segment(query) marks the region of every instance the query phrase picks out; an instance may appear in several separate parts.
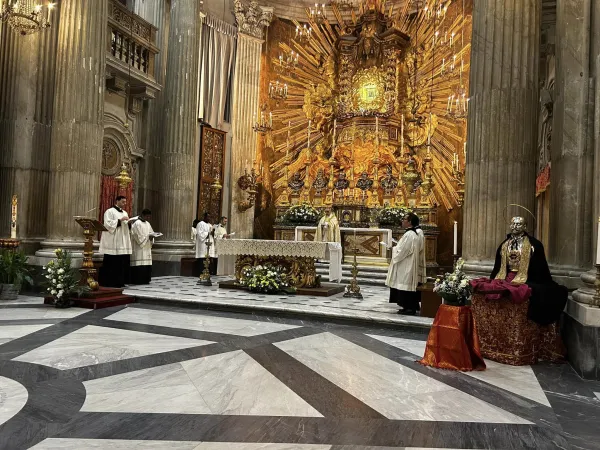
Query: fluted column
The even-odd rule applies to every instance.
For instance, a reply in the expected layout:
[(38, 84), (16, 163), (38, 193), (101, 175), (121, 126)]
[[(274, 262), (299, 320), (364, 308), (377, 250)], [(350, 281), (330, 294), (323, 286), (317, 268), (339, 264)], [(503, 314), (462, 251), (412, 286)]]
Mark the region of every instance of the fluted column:
[(9, 236), (10, 201), (12, 194), (18, 195), (19, 207), (17, 234), (23, 245), (32, 246), (32, 251), (46, 235), (46, 219), (48, 194), (48, 172), (54, 88), (54, 77), (58, 23), (53, 19), (52, 27), (39, 33), (24, 37), (8, 26), (3, 26), (0, 35), (0, 208), (0, 236)]
[(82, 230), (72, 216), (88, 214), (96, 216), (99, 201), (103, 130), (106, 46), (107, 40), (107, 0), (84, 2), (77, 0), (61, 0), (60, 8), (53, 123), (51, 144), (48, 213), (48, 240), (41, 244), (45, 247), (67, 246), (83, 240)]
[[(246, 6), (240, 0), (236, 0), (236, 20), (239, 32), (237, 37), (235, 72), (233, 90), (232, 143), (231, 175), (229, 188), (231, 195), (230, 229), (236, 232), (236, 237), (243, 238), (249, 238), (253, 236), (254, 207), (250, 208), (245, 211), (240, 211), (237, 206), (247, 198), (247, 194), (238, 187), (237, 182), (240, 176), (244, 174), (244, 169), (250, 169), (256, 156), (256, 135), (253, 131), (252, 117), (258, 110), (260, 79), (260, 69), (264, 27), (268, 25), (272, 18), (272, 9), (261, 8), (254, 5)], [(260, 17), (258, 23), (254, 18)]]
[(497, 247), (508, 231), (508, 225), (502, 214), (506, 205), (517, 202), (534, 212), (535, 188), (536, 134), (539, 57), (540, 0), (507, 1), (503, 0), (489, 0), (484, 2), (476, 1), (473, 8), (473, 32), (470, 77), (470, 106), (468, 121), (467, 159), (464, 214), (463, 255), (467, 261), (466, 268), (470, 273), (485, 273), (489, 275)]
[(193, 202), (194, 196), (193, 192), (197, 170), (194, 163), (196, 142), (197, 116), (198, 36), (198, 0), (175, 0), (171, 2), (169, 30), (163, 117), (164, 129), (164, 142), (160, 155), (160, 177), (159, 208), (157, 212), (159, 230), (165, 235), (165, 240), (161, 242), (160, 248), (169, 248), (175, 251), (191, 251), (190, 229), (194, 214)]

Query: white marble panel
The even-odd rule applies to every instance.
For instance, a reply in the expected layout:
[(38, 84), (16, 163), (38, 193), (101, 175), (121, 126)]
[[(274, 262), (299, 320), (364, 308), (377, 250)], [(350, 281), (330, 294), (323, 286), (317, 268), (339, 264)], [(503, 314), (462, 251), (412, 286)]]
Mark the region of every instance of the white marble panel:
[(234, 442), (236, 443), (228, 442), (202, 442), (195, 450), (327, 450), (331, 449), (331, 445), (298, 444), (296, 443), (244, 443)]
[(159, 441), (100, 439), (79, 439), (57, 438), (49, 438), (30, 448), (37, 450), (133, 450), (163, 450), (167, 449), (172, 450), (193, 450), (197, 448), (200, 442), (178, 441)]
[(595, 396), (600, 400), (600, 392), (594, 392)]
[(19, 295), (16, 300), (4, 300), (0, 301), (0, 305), (13, 305), (34, 304), (43, 305), (43, 298), (23, 295)]
[(120, 321), (175, 328), (199, 331), (215, 332), (248, 337), (295, 328), (298, 326), (248, 320), (211, 316), (200, 314), (193, 314), (138, 308), (133, 307), (124, 309), (106, 318), (110, 320)]
[(87, 396), (82, 411), (110, 412), (126, 412), (200, 414), (323, 417), (317, 411), (243, 351), (236, 351), (128, 373), (85, 382)]
[(94, 326), (86, 326), (82, 328), (56, 340), (15, 358), (15, 360), (50, 366), (62, 370), (149, 355), (204, 345), (213, 343), (208, 341), (167, 336), (141, 332)]
[(40, 319), (47, 319), (51, 320), (56, 319), (69, 319), (90, 311), (89, 309), (75, 308), (59, 309), (49, 306), (40, 305), (40, 308), (6, 308), (0, 309), (0, 321), (7, 320), (17, 320)]
[[(501, 364), (490, 360), (485, 360), (487, 368), (485, 371), (463, 372), (467, 375), (539, 403), (549, 407), (551, 406), (535, 374), (530, 366), (514, 366)], [(369, 336), (411, 353), (419, 357), (424, 355), (426, 345), (425, 341), (415, 340), (393, 337), (374, 335)]]
[(4, 423), (14, 416), (23, 408), (27, 401), (28, 397), (28, 393), (26, 388), (18, 382), (8, 378), (0, 376), (0, 424)]
[(48, 327), (53, 325), (51, 324), (20, 325), (6, 325), (2, 326), (0, 323), (0, 345), (10, 341), (27, 335)]
[(468, 422), (510, 423), (524, 424), (530, 422), (402, 365), (329, 333), (323, 333), (282, 342), (275, 344), (293, 357), (384, 415), (390, 419)]

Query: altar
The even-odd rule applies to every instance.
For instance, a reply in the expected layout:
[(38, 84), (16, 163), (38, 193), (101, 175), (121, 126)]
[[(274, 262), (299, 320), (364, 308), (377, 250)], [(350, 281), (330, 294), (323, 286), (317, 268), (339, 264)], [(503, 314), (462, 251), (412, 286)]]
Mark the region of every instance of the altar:
[[(387, 246), (392, 246), (392, 229), (370, 228), (344, 227), (340, 227), (344, 262), (351, 263), (354, 256), (354, 249), (356, 249), (357, 262), (370, 265), (377, 265), (388, 266), (388, 261)], [(316, 231), (316, 226), (299, 226), (295, 228), (295, 241), (313, 241)], [(386, 246), (381, 245), (382, 241)]]
[[(320, 282), (316, 273), (315, 260), (331, 259), (336, 262), (335, 254), (341, 254), (341, 245), (334, 243), (273, 240), (239, 239), (224, 239), (219, 241), (218, 246), (219, 255), (229, 255), (236, 256), (235, 269), (235, 277), (238, 282), (242, 279), (244, 269), (258, 265), (268, 265), (281, 266), (286, 269), (290, 286), (298, 288), (310, 288), (319, 287)], [(330, 265), (329, 280), (341, 280), (341, 257), (338, 262)]]

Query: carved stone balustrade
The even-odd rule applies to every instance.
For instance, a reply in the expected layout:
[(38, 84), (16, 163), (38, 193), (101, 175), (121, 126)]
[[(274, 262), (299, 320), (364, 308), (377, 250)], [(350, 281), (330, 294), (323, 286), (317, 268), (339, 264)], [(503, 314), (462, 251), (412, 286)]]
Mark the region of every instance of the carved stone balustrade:
[(155, 93), (163, 88), (155, 80), (155, 59), (160, 50), (156, 45), (156, 38), (157, 28), (129, 10), (117, 0), (109, 0), (108, 15), (109, 38), (107, 46), (107, 89), (112, 92), (125, 94), (127, 90), (127, 81), (131, 83), (130, 94), (131, 98), (130, 109), (133, 114), (141, 111), (143, 100), (155, 98)]

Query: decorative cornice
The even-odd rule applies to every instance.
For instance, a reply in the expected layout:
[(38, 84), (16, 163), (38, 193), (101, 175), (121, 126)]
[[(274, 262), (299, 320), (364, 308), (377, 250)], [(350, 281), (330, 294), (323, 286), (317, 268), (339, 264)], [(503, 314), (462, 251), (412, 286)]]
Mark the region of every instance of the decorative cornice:
[(272, 20), (273, 14), (272, 8), (268, 8), (259, 6), (257, 1), (253, 0), (247, 5), (241, 0), (234, 0), (234, 13), (239, 33), (248, 35), (260, 39), (264, 38), (263, 37), (264, 28), (268, 26)]

